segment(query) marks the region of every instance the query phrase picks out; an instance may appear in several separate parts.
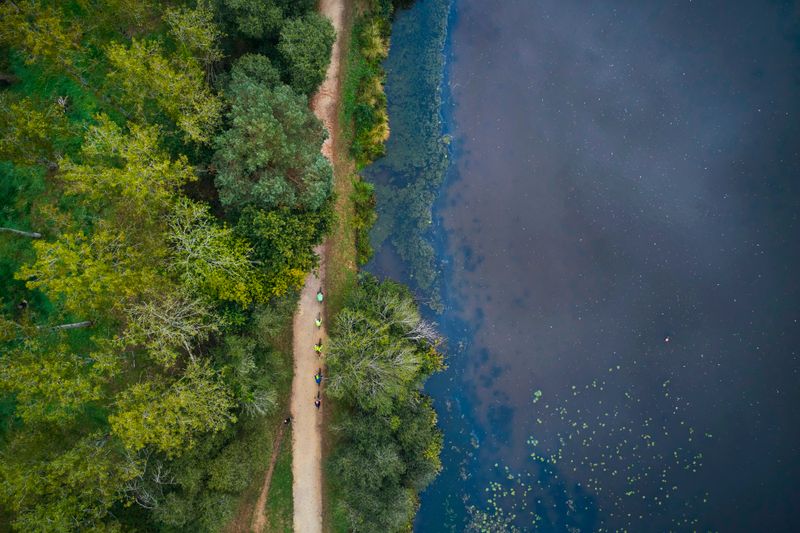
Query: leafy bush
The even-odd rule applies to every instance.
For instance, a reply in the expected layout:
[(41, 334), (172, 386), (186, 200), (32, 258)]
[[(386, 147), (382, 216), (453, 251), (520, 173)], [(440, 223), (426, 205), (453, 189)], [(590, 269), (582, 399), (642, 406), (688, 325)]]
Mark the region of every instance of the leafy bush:
[(375, 211), (376, 200), (373, 185), (367, 182), (358, 179), (353, 181), (353, 190), (351, 198), (355, 212), (355, 217), (353, 225), (356, 232), (356, 248), (357, 260), (359, 264), (366, 264), (373, 254), (373, 249), (370, 243), (369, 232), (377, 219), (377, 215)]
[(319, 86), (324, 79), (330, 62), (332, 46), (335, 40), (335, 32), (330, 20), (316, 13), (309, 13), (303, 17), (286, 21), (281, 30), (278, 48), (285, 63), (289, 81), (292, 88), (299, 93), (310, 96)]

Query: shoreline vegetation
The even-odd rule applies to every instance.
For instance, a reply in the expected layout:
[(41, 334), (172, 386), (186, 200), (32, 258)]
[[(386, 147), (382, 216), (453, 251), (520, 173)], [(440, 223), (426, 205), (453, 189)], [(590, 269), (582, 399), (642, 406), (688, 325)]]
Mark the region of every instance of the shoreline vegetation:
[[(430, 399), (420, 389), (429, 375), (444, 368), (442, 356), (438, 353), (439, 339), (432, 325), (423, 321), (409, 289), (391, 281), (380, 282), (365, 272), (356, 277), (337, 275), (342, 289), (330, 312), (331, 338), (327, 358), (328, 379), (326, 389), (329, 405), (325, 438), (325, 530), (337, 532), (358, 531), (404, 531), (410, 529), (419, 504), (418, 495), (438, 474), (442, 437)], [(375, 186), (355, 173), (385, 155), (385, 142), (390, 138), (384, 88), (385, 73), (382, 66), (387, 57), (394, 12), (411, 4), (387, 0), (357, 2), (350, 21), (351, 31), (343, 72), (340, 123), (342, 142), (340, 157), (346, 157), (354, 170), (350, 185), (348, 213), (337, 222), (346, 227), (333, 233), (349, 235), (347, 248), (352, 255), (346, 262), (354, 266), (366, 264), (372, 255), (369, 233), (378, 216), (376, 212)], [(341, 248), (339, 239), (333, 239), (334, 248)], [(353, 347), (368, 346), (366, 352)]]

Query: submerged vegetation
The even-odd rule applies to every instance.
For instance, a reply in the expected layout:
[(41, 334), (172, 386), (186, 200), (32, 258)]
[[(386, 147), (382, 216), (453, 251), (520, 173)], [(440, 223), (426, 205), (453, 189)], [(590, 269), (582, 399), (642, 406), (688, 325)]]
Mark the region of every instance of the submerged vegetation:
[(391, 71), (401, 73), (386, 86), (391, 118), (392, 134), (387, 143), (386, 155), (369, 168), (368, 178), (374, 177), (377, 197), (378, 221), (372, 233), (372, 241), (378, 249), (388, 240), (408, 268), (413, 282), (431, 301), (434, 308), (438, 306), (438, 292), (437, 287), (438, 269), (433, 248), (428, 239), (432, 221), (432, 206), (444, 178), (448, 162), (447, 138), (442, 135), (441, 113), (443, 64), (443, 51), (446, 37), (450, 0), (433, 0), (415, 6), (424, 13), (414, 17), (399, 18), (392, 28), (394, 39), (403, 41), (403, 51), (388, 58), (387, 64)]
[(263, 468), (291, 381), (290, 328), (298, 287), (317, 260), (312, 251), (330, 227), (332, 170), (319, 151), (326, 132), (307, 108), (307, 98), (324, 76), (333, 39), (332, 25), (313, 12), (313, 2), (231, 0), (165, 3), (121, 0), (24, 1), (0, 4), (0, 114), (0, 313), (0, 507), (18, 531), (219, 531), (233, 515), (240, 494)]

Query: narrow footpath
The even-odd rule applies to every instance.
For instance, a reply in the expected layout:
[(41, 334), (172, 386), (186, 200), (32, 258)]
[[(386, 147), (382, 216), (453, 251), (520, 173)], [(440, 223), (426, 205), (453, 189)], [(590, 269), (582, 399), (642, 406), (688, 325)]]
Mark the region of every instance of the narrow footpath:
[[(308, 274), (294, 319), (294, 375), (292, 387), (291, 412), (293, 419), (292, 444), (293, 504), (294, 511), (293, 524), (295, 533), (322, 533), (322, 487), (321, 434), (323, 409), (316, 407), (314, 401), (321, 389), (315, 381), (314, 376), (323, 365), (324, 357), (318, 357), (313, 346), (322, 338), (324, 354), (326, 344), (325, 323), (319, 329), (314, 322), (318, 315), (325, 317), (324, 303), (317, 300), (317, 291), (324, 287), (326, 258), (324, 245), (315, 249), (320, 258), (319, 272)], [(345, 0), (320, 0), (319, 12), (330, 19), (336, 31), (336, 38), (332, 51), (332, 57), (325, 79), (318, 92), (311, 100), (311, 107), (316, 116), (322, 121), (329, 133), (329, 137), (323, 145), (322, 152), (332, 163), (340, 85), (341, 35), (344, 23)]]

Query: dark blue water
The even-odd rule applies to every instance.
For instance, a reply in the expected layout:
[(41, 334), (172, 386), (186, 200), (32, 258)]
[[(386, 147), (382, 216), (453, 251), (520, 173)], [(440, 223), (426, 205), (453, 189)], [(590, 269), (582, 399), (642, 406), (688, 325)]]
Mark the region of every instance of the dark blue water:
[[(442, 476), (423, 494), (417, 531), (462, 530), (467, 523), (500, 523), (522, 529), (800, 531), (800, 416), (800, 376), (798, 372), (800, 272), (800, 7), (794, 2), (693, 1), (455, 0), (449, 31), (444, 127), (453, 137), (449, 178), (433, 213), (437, 222), (431, 236), (444, 269), (441, 278), (445, 312), (437, 318), (449, 341), (449, 370), (429, 383), (445, 434)], [(373, 270), (403, 275), (388, 247), (373, 263)], [(392, 55), (417, 35), (394, 34)], [(389, 69), (388, 85), (405, 74)], [(406, 17), (421, 16), (420, 2)]]

